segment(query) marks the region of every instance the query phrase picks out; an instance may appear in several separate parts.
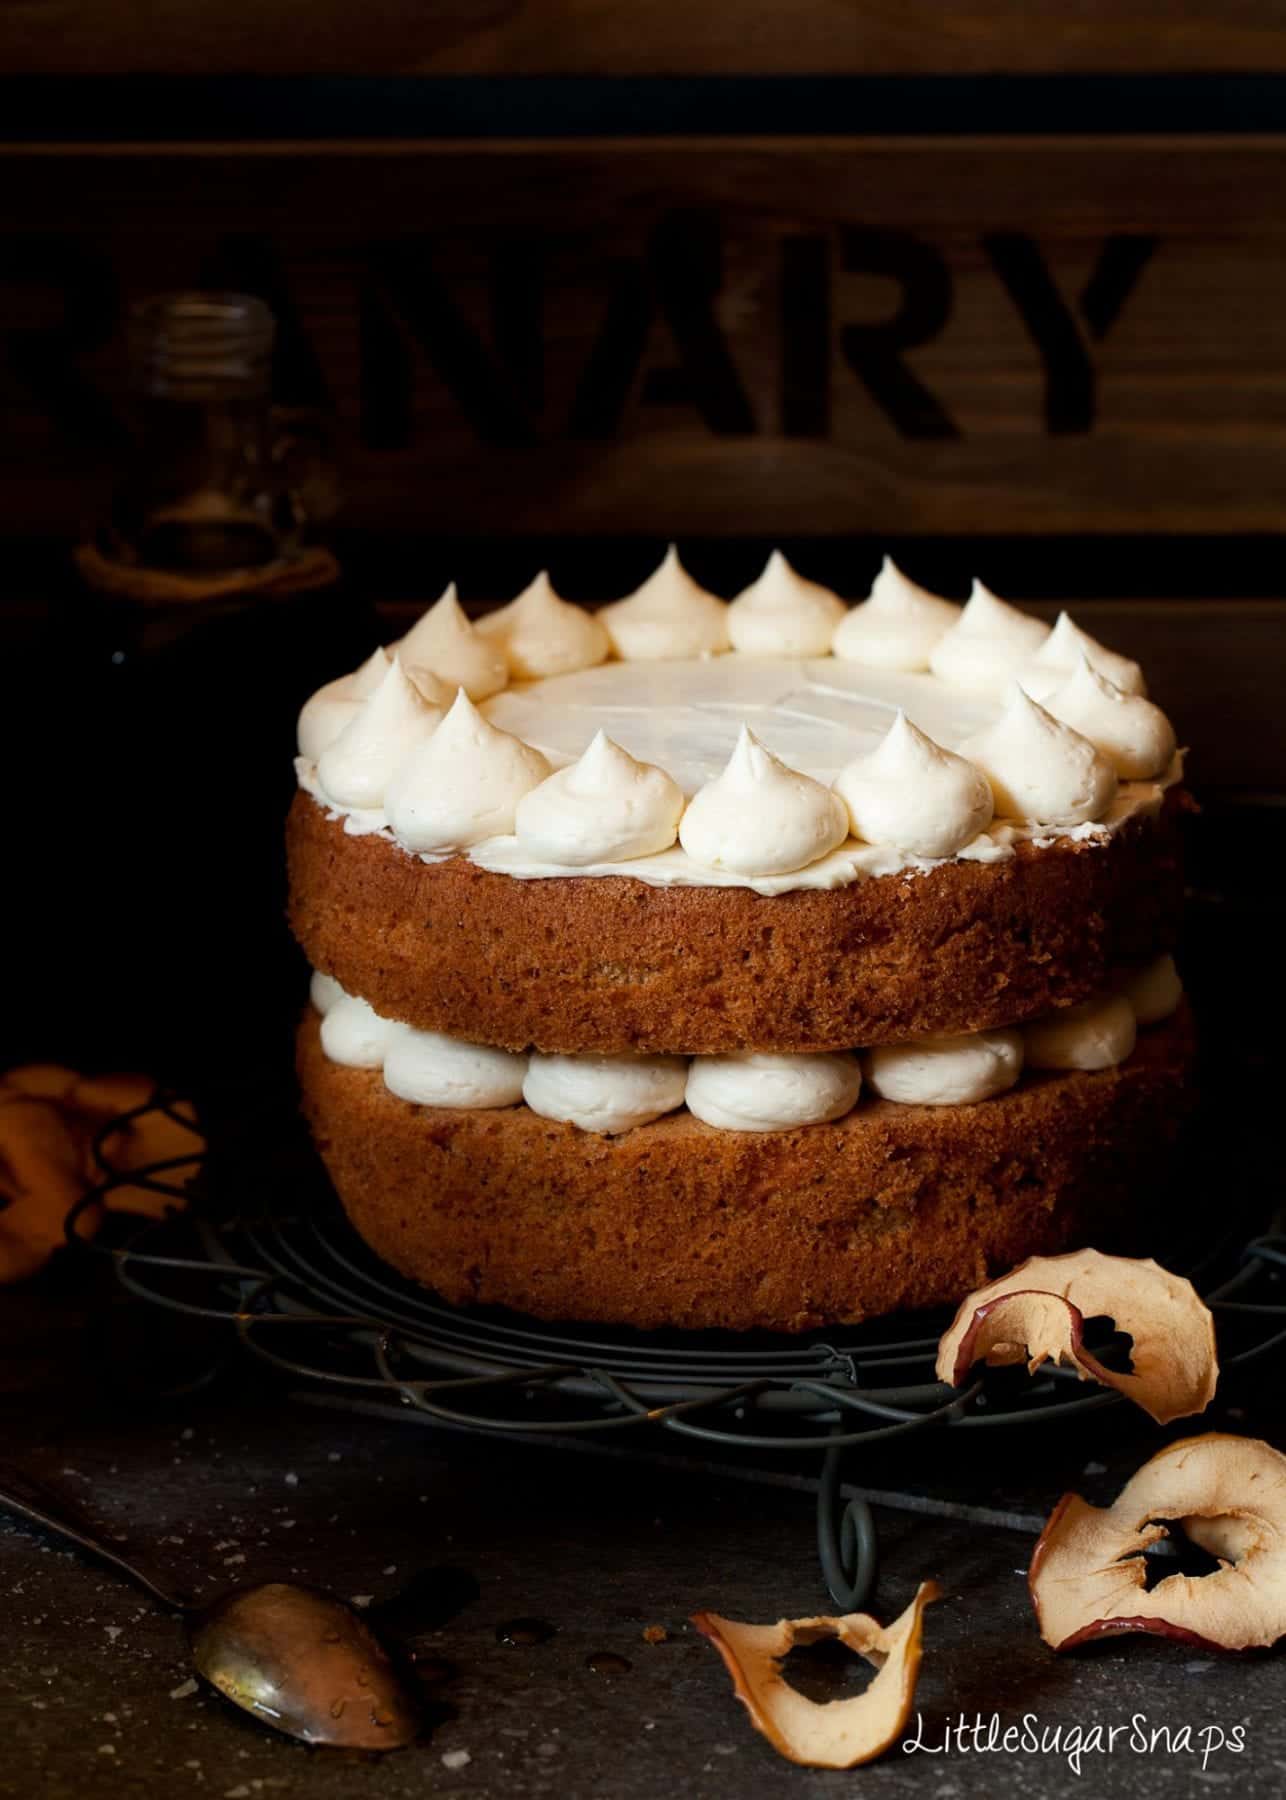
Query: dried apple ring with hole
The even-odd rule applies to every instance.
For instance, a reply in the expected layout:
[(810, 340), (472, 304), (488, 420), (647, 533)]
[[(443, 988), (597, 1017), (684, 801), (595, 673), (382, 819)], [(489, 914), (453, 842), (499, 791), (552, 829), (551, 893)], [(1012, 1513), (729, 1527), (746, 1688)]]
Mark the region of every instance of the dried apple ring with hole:
[[(1203, 1411), (1214, 1396), (1218, 1373), (1212, 1316), (1189, 1282), (1151, 1260), (1114, 1257), (1089, 1249), (1058, 1256), (1034, 1257), (965, 1299), (939, 1345), (936, 1375), (947, 1384), (961, 1387), (974, 1364), (981, 1360), (994, 1367), (1026, 1361), (1030, 1373), (1048, 1359), (1125, 1396), (1162, 1424)], [(1085, 1321), (1105, 1315), (1132, 1340), (1132, 1370), (1125, 1374), (1107, 1368), (1084, 1347)]]
[[(902, 1731), (911, 1708), (922, 1651), (922, 1617), (925, 1606), (941, 1596), (935, 1582), (922, 1583), (908, 1608), (887, 1628), (865, 1613), (783, 1620), (771, 1625), (742, 1624), (705, 1611), (693, 1615), (692, 1622), (717, 1648), (754, 1725), (782, 1756), (793, 1762), (814, 1767), (851, 1768), (874, 1760), (892, 1745)], [(849, 1698), (820, 1703), (803, 1695), (786, 1680), (779, 1665), (792, 1649), (833, 1637), (875, 1665), (878, 1672), (866, 1690)]]
[[(1271, 1646), (1286, 1632), (1286, 1458), (1264, 1442), (1215, 1432), (1168, 1445), (1137, 1471), (1111, 1506), (1097, 1509), (1073, 1493), (1061, 1499), (1037, 1543), (1027, 1581), (1043, 1639), (1056, 1650), (1068, 1650), (1107, 1634), (1142, 1632), (1166, 1636), (1203, 1647), (1234, 1650)], [(1220, 1559), (1220, 1568), (1203, 1575), (1173, 1573), (1148, 1589), (1145, 1550), (1170, 1535), (1171, 1522), (1178, 1522), (1192, 1541)]]

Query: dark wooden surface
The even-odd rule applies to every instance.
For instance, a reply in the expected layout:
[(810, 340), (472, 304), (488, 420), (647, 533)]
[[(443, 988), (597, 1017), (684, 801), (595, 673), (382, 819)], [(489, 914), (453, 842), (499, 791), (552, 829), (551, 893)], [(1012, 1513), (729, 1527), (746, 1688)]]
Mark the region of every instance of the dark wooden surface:
[(132, 297), (184, 283), (264, 290), (282, 317), (281, 398), (322, 407), (337, 423), (349, 525), (379, 531), (688, 535), (1277, 533), (1286, 489), (1286, 255), (1286, 138), (434, 142), (9, 148), (0, 185), (0, 320), (9, 350), (0, 370), (0, 531), (69, 531), (99, 507), (123, 449), (122, 311)]
[(17, 71), (245, 71), (494, 74), (588, 73), (592, 74), (743, 73), (1108, 70), (1236, 70), (1286, 67), (1286, 28), (1274, 0), (1207, 0), (1178, 9), (1159, 0), (1085, 0), (1072, 7), (1051, 0), (973, 0), (963, 6), (900, 5), (891, 0), (802, 0), (786, 7), (767, 0), (693, 7), (671, 0), (641, 8), (618, 0), (380, 0), (357, 11), (334, 0), (237, 1), (212, 7), (195, 0), (129, 1), (105, 13), (82, 0), (7, 0), (0, 14), (6, 37), (6, 64)]
[[(476, 1576), (480, 1596), (440, 1629), (407, 1622), (411, 1647), (456, 1671), (440, 1692), (455, 1713), (423, 1744), (382, 1762), (306, 1750), (276, 1738), (204, 1691), (183, 1692), (189, 1673), (181, 1628), (111, 1576), (0, 1520), (5, 1652), (0, 1662), (0, 1793), (7, 1800), (168, 1800), (177, 1793), (383, 1800), (438, 1792), (494, 1800), (806, 1795), (1050, 1797), (1084, 1793), (1161, 1800), (1231, 1783), (1256, 1800), (1278, 1796), (1286, 1750), (1279, 1656), (1222, 1659), (1158, 1639), (1118, 1640), (1093, 1653), (1058, 1660), (1038, 1641), (1022, 1577), (1037, 1519), (1069, 1484), (1103, 1501), (1158, 1439), (1147, 1427), (1030, 1442), (1018, 1455), (996, 1446), (970, 1465), (949, 1452), (914, 1480), (884, 1451), (863, 1465), (871, 1484), (925, 1495), (948, 1512), (966, 1498), (1017, 1515), (1013, 1530), (887, 1506), (877, 1509), (883, 1560), (876, 1611), (891, 1616), (927, 1575), (942, 1579), (946, 1599), (929, 1613), (919, 1700), (929, 1744), (960, 1714), (1087, 1731), (1145, 1715), (1151, 1728), (1246, 1727), (1244, 1754), (1143, 1754), (1087, 1755), (1079, 1778), (1060, 1755), (893, 1754), (857, 1775), (789, 1769), (751, 1730), (715, 1654), (686, 1621), (701, 1606), (759, 1621), (828, 1607), (815, 1559), (809, 1494), (630, 1460), (619, 1441), (594, 1458), (484, 1443), (287, 1403), (283, 1389), (230, 1371), (216, 1389), (165, 1404), (148, 1395), (158, 1370), (184, 1371), (165, 1327), (102, 1297), (91, 1303), (64, 1280), (0, 1295), (0, 1411), (5, 1457), (171, 1580), (212, 1595), (234, 1579), (295, 1578), (382, 1601), (423, 1570), (448, 1564)], [(537, 1649), (501, 1645), (496, 1627), (530, 1614), (549, 1619), (558, 1634)], [(628, 1674), (596, 1675), (586, 1661), (605, 1650), (630, 1661)], [(664, 1625), (670, 1640), (652, 1647), (641, 1636), (645, 1625)], [(143, 1388), (128, 1385), (142, 1362), (153, 1365)]]

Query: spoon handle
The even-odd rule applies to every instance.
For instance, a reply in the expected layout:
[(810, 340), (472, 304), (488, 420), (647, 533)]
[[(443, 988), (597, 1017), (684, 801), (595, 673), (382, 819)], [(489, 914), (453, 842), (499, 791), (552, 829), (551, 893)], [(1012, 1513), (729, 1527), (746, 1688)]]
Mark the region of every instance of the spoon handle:
[(100, 1541), (57, 1515), (43, 1493), (26, 1477), (6, 1465), (0, 1465), (0, 1507), (24, 1518), (112, 1567), (148, 1593), (168, 1610), (182, 1612), (190, 1611), (189, 1604), (177, 1595), (161, 1587), (137, 1567)]

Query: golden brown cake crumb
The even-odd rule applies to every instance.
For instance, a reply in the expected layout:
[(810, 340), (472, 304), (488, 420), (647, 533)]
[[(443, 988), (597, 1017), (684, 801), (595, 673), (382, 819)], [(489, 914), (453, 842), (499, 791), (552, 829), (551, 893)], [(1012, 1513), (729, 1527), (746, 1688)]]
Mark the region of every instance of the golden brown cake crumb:
[(429, 865), (380, 836), (351, 836), (305, 793), (297, 794), (288, 823), (292, 929), (312, 963), (387, 1016), (463, 1039), (509, 1048), (569, 1052), (815, 1051), (887, 1042), (934, 1032), (971, 1032), (1024, 1020), (1099, 991), (1114, 964), (1148, 960), (1174, 943), (1182, 897), (1177, 820), (1188, 802), (1182, 789), (1171, 789), (1158, 818), (1138, 817), (1107, 839), (1018, 844), (1013, 858), (995, 863), (949, 862), (923, 874), (874, 877), (836, 890), (791, 892), (766, 898), (740, 888), (653, 887), (627, 877), (575, 877), (523, 881), (483, 870), (462, 856)]

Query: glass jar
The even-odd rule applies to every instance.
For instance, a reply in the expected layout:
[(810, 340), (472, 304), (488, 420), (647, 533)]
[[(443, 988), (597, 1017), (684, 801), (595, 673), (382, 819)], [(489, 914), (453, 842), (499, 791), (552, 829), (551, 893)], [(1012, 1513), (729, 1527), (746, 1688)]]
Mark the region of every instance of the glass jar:
[(128, 331), (135, 447), (99, 542), (104, 556), (125, 567), (212, 575), (259, 568), (300, 552), (307, 520), (290, 465), (298, 440), (278, 431), (269, 399), (275, 322), (267, 306), (256, 297), (225, 293), (175, 293), (148, 299), (133, 308)]

